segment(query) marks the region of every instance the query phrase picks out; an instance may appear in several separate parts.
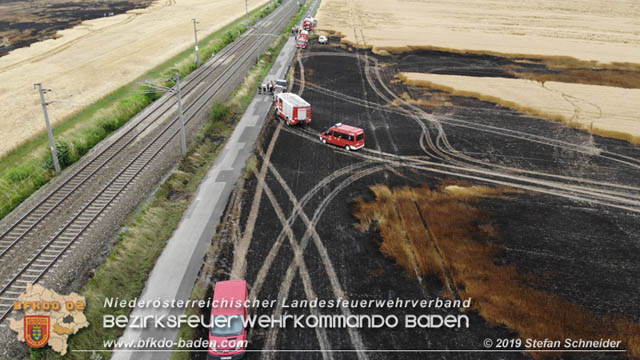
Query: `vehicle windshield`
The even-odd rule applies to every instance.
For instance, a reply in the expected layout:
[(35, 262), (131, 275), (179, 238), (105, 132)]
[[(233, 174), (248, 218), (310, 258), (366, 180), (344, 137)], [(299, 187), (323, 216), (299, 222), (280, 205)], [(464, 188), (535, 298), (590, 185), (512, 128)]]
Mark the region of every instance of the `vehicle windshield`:
[[(232, 315), (228, 316), (222, 315), (212, 317), (211, 335), (218, 337), (224, 337), (238, 335), (242, 333), (243, 329), (243, 325), (242, 316), (238, 315)], [(219, 324), (220, 325), (225, 325), (222, 327), (215, 327)]]

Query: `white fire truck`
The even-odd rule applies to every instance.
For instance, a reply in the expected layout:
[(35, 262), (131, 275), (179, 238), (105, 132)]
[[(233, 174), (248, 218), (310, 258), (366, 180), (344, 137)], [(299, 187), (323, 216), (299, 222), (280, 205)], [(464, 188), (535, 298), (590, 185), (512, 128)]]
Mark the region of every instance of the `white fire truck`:
[(288, 126), (299, 124), (309, 124), (311, 121), (311, 105), (295, 93), (279, 93), (275, 95), (275, 107), (277, 116), (281, 117)]

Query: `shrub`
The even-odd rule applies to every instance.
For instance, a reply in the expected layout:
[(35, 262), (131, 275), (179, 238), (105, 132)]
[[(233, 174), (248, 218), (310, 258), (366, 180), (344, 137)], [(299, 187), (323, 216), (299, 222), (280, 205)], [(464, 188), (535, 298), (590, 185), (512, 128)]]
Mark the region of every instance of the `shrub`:
[(64, 168), (72, 163), (72, 159), (71, 148), (67, 142), (63, 141), (56, 141), (55, 146), (56, 146), (56, 150), (60, 164), (60, 166)]
[(213, 135), (214, 136), (223, 136), (228, 128), (226, 124), (222, 121), (215, 121), (211, 126), (209, 129), (209, 134)]
[(87, 153), (90, 149), (91, 147), (87, 141), (85, 140), (83, 141), (82, 140), (78, 141), (72, 142), (75, 149), (77, 155), (80, 157)]
[(226, 45), (232, 42), (235, 38), (234, 31), (230, 30), (226, 32), (223, 38), (224, 44)]
[(11, 182), (15, 183), (20, 182), (26, 179), (30, 176), (33, 169), (29, 164), (24, 164), (10, 170), (7, 174), (7, 179)]
[(216, 100), (212, 106), (211, 115), (211, 119), (214, 121), (222, 120), (226, 120), (227, 118), (230, 114), (231, 110), (229, 106), (222, 103)]
[[(73, 163), (74, 157), (72, 153), (71, 148), (67, 142), (63, 141), (55, 141), (56, 151), (60, 167), (63, 168)], [(45, 168), (50, 170), (54, 169), (53, 158), (50, 152), (45, 158), (44, 165)]]
[(100, 123), (100, 125), (104, 130), (105, 132), (109, 133), (118, 129), (119, 125), (117, 119), (113, 118), (110, 118)]

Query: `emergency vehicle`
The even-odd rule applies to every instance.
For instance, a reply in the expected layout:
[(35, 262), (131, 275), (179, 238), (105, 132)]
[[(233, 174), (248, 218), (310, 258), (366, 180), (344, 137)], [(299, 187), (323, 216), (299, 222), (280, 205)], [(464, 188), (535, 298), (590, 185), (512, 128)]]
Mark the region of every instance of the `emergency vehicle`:
[(208, 359), (241, 359), (245, 354), (247, 342), (247, 333), (244, 327), (244, 320), (247, 316), (247, 311), (246, 302), (248, 295), (246, 282), (241, 280), (232, 280), (230, 281), (220, 281), (216, 283), (212, 302), (211, 317), (211, 328), (209, 334), (209, 342)]
[(307, 45), (309, 40), (308, 31), (304, 30), (301, 30), (299, 36), (298, 34), (296, 46), (299, 48), (306, 48)]
[(317, 21), (316, 19), (311, 17), (308, 17), (303, 20), (303, 26), (302, 24), (303, 29), (304, 29), (308, 31), (312, 31), (314, 27), (318, 26), (317, 25)]
[(346, 149), (347, 150), (356, 150), (364, 147), (365, 141), (363, 129), (340, 123), (337, 123), (324, 132), (320, 136), (320, 140), (325, 144), (329, 143)]
[(295, 93), (277, 93), (275, 96), (275, 103), (276, 115), (284, 119), (287, 125), (295, 125), (300, 123), (305, 124), (309, 124), (311, 121), (311, 105)]

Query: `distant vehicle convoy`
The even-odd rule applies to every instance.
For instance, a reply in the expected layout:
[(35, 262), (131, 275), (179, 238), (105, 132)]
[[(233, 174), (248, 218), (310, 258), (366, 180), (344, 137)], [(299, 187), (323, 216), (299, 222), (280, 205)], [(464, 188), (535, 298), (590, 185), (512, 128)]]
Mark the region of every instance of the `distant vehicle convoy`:
[(246, 351), (247, 339), (247, 335), (243, 320), (247, 318), (247, 307), (245, 306), (248, 295), (246, 282), (241, 280), (233, 280), (229, 281), (220, 281), (216, 283), (213, 297), (211, 313), (211, 322), (212, 324), (209, 335), (209, 342), (208, 359), (224, 360), (231, 359), (241, 359), (244, 355)]
[(311, 105), (295, 93), (279, 93), (274, 95), (275, 99), (275, 107), (277, 116), (285, 120), (285, 123), (290, 126), (298, 124), (309, 124), (311, 121)]
[[(317, 20), (312, 17), (308, 17), (303, 20), (302, 27), (294, 26), (292, 29), (292, 34), (297, 34), (296, 41), (296, 48), (304, 48), (308, 45), (309, 39), (309, 32), (313, 30), (317, 25)], [(325, 41), (326, 43), (326, 36)]]
[(328, 129), (320, 135), (320, 140), (325, 144), (327, 143), (343, 147), (347, 150), (356, 150), (364, 147), (365, 141), (363, 129), (340, 123), (337, 123)]
[[(310, 124), (311, 120), (311, 105), (297, 94), (275, 91), (272, 85), (278, 82), (270, 82), (268, 89), (274, 95), (274, 106), (276, 111), (276, 115), (284, 120), (286, 124), (290, 126), (298, 124)], [(353, 126), (337, 123), (319, 135), (321, 142), (325, 144), (329, 143), (350, 150), (357, 150), (362, 148), (365, 144), (364, 130)], [(297, 48), (306, 48), (309, 40), (309, 32), (318, 25), (316, 19), (308, 17), (303, 20), (302, 28), (296, 26), (292, 27), (292, 33), (297, 34), (296, 41)], [(318, 39), (319, 44), (326, 44), (328, 40), (327, 36), (321, 35)], [(287, 86), (286, 80), (280, 80), (284, 84), (280, 87), (284, 90)]]

